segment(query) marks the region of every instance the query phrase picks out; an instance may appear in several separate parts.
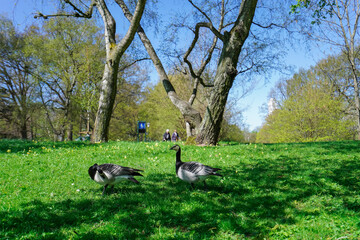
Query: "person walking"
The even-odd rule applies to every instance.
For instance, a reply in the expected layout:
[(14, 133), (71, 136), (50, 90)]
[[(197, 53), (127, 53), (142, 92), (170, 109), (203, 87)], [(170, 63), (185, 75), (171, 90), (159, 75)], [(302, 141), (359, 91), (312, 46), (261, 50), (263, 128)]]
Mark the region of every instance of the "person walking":
[(180, 140), (179, 136), (176, 130), (175, 129), (172, 135), (171, 140), (175, 142)]
[(163, 141), (170, 141), (171, 139), (169, 131), (169, 129), (166, 129), (166, 131), (163, 136)]

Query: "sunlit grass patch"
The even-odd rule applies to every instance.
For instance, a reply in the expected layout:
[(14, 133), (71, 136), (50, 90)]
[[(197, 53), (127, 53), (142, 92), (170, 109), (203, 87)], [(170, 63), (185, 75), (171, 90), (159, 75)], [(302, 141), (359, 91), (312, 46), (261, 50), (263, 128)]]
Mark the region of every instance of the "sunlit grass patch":
[[(113, 142), (100, 144), (80, 143), (27, 142), (1, 140), (0, 145), (0, 239), (7, 239), (199, 239), (334, 239), (341, 238), (360, 239), (360, 161), (359, 142), (306, 143), (298, 144), (239, 144), (202, 147), (181, 144), (183, 161), (198, 161), (211, 166), (222, 168), (223, 178), (214, 177), (207, 180), (208, 189), (204, 189), (203, 184), (195, 184), (195, 191), (186, 183), (177, 178), (175, 174), (175, 153), (168, 149), (174, 144), (167, 142), (134, 143), (130, 142)], [(140, 185), (129, 182), (119, 183), (113, 191), (101, 196), (102, 187), (90, 179), (86, 170), (95, 163), (111, 163), (143, 169), (143, 177), (138, 177)]]

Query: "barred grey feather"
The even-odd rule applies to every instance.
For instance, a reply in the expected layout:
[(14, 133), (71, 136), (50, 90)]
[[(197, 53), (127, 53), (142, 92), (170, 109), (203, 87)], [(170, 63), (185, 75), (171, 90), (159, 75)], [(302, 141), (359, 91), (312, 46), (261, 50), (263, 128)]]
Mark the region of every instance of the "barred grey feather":
[(90, 178), (99, 184), (104, 185), (103, 194), (104, 194), (106, 189), (109, 185), (113, 187), (116, 184), (123, 180), (129, 180), (135, 183), (140, 183), (133, 177), (136, 176), (141, 176), (143, 175), (138, 172), (143, 170), (120, 166), (115, 164), (104, 164), (100, 165), (94, 164), (94, 165), (90, 167), (88, 171)]

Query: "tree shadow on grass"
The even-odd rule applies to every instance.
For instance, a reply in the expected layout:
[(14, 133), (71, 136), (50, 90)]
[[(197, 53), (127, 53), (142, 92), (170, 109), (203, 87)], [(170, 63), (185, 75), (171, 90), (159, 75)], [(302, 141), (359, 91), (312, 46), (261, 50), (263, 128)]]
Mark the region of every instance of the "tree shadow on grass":
[[(337, 198), (344, 189), (349, 189), (353, 191), (359, 190), (359, 185), (356, 181), (356, 176), (359, 172), (359, 162), (353, 161), (348, 161), (338, 169), (330, 162), (324, 167), (323, 161), (316, 163), (295, 157), (291, 158), (280, 155), (277, 159), (256, 159), (253, 164), (234, 166), (237, 169), (242, 169), (236, 177), (230, 177), (228, 181), (234, 181), (234, 184), (226, 186), (217, 190), (230, 194), (237, 203), (233, 211), (239, 215), (243, 216), (242, 222), (237, 227), (249, 237), (267, 237), (270, 230), (278, 224), (285, 224), (290, 225), (295, 224), (299, 218), (312, 218), (318, 216), (323, 212), (335, 216), (343, 211), (340, 209), (338, 213), (332, 208), (324, 208), (319, 209), (307, 203), (314, 201), (318, 201), (314, 204), (322, 205), (321, 198), (325, 196)], [(354, 193), (347, 193), (340, 198), (344, 200), (344, 205), (348, 205), (348, 209), (354, 211), (359, 211), (359, 198), (353, 198)], [(224, 169), (224, 175), (231, 175), (231, 169)], [(300, 207), (304, 202), (308, 204), (307, 207)], [(335, 183), (343, 185), (340, 189)], [(334, 174), (328, 175), (333, 172)]]
[[(1, 227), (6, 235), (1, 237), (16, 238), (23, 236), (29, 239), (36, 239), (40, 236), (46, 236), (51, 234), (51, 239), (64, 239), (76, 237), (88, 239), (100, 238), (111, 239), (128, 238), (126, 239), (145, 238), (151, 236), (159, 238), (175, 237), (176, 233), (180, 233), (177, 238), (209, 238), (221, 232), (231, 232), (240, 236), (254, 236), (265, 231), (274, 221), (278, 221), (284, 213), (284, 202), (277, 203), (275, 198), (267, 196), (256, 196), (241, 187), (234, 189), (234, 184), (240, 184), (236, 182), (227, 186), (223, 186), (215, 180), (209, 181), (208, 190), (203, 190), (201, 185), (193, 191), (188, 184), (181, 181), (172, 174), (158, 174), (148, 176), (146, 181), (139, 185), (132, 184), (115, 187), (114, 192), (101, 197), (101, 190), (97, 187), (88, 192), (89, 196), (84, 196), (84, 199), (71, 199), (47, 202), (36, 200), (24, 203), (21, 210), (9, 212), (4, 211), (0, 212)], [(264, 225), (257, 225), (259, 218), (263, 218)], [(266, 210), (271, 207), (276, 202), (276, 208), (272, 207), (270, 211)]]
[(360, 173), (360, 159), (353, 159), (351, 160), (343, 161), (333, 170), (333, 174), (329, 177), (336, 183), (341, 186), (344, 191), (343, 196), (344, 194), (343, 200), (345, 205), (348, 209), (353, 211), (360, 212), (360, 198), (358, 194), (360, 191), (360, 177), (359, 179)]
[[(220, 237), (225, 232), (239, 238), (258, 238), (267, 237), (272, 228), (278, 224), (296, 224), (296, 219), (289, 211), (304, 216), (315, 216), (320, 213), (299, 209), (294, 205), (294, 201), (303, 202), (314, 196), (321, 194), (332, 194), (334, 190), (330, 187), (322, 185), (320, 180), (328, 177), (326, 172), (316, 166), (311, 162), (303, 162), (299, 159), (280, 156), (276, 159), (257, 159), (251, 164), (223, 168), (222, 173), (225, 177), (221, 179), (214, 177), (208, 179), (208, 190), (203, 189), (203, 184), (197, 184), (193, 191), (188, 184), (176, 178), (175, 174), (148, 174), (139, 185), (131, 183), (121, 183), (115, 187), (114, 192), (101, 196), (102, 186), (95, 185), (80, 198), (44, 201), (36, 200), (24, 203), (21, 210), (9, 212), (5, 211), (0, 211), (1, 227), (5, 238), (16, 238), (23, 236), (29, 239), (37, 239), (41, 236), (49, 235), (51, 239), (66, 239), (71, 238), (94, 239), (102, 239), (171, 238), (184, 239), (188, 238), (201, 239)], [(351, 183), (339, 177), (344, 171), (359, 166), (354, 162), (349, 162), (338, 168), (339, 174), (335, 174), (334, 180), (342, 185), (351, 186)], [(242, 170), (237, 173), (233, 172), (234, 167)], [(355, 172), (351, 172), (349, 176), (353, 176)]]

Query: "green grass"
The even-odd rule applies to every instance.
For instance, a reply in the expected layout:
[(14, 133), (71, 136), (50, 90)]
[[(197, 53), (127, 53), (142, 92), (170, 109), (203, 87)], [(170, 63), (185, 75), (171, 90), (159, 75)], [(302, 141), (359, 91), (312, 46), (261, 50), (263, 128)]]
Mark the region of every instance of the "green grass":
[[(198, 161), (211, 166), (222, 168), (223, 178), (213, 177), (207, 181), (209, 190), (204, 190), (202, 184), (197, 185), (195, 190), (191, 190), (190, 185), (178, 179), (175, 175), (175, 152), (170, 150), (172, 143), (145, 143), (113, 142), (101, 144), (77, 143), (28, 142), (1, 140), (0, 148), (0, 239), (245, 239), (360, 239), (360, 142), (332, 142), (328, 143), (223, 145), (215, 147), (182, 146), (182, 157), (184, 161)], [(95, 163), (111, 163), (144, 169), (144, 177), (136, 178), (142, 183), (138, 185), (131, 182), (125, 182), (115, 186), (114, 192), (101, 196), (102, 187), (91, 180), (87, 172), (88, 168)]]

